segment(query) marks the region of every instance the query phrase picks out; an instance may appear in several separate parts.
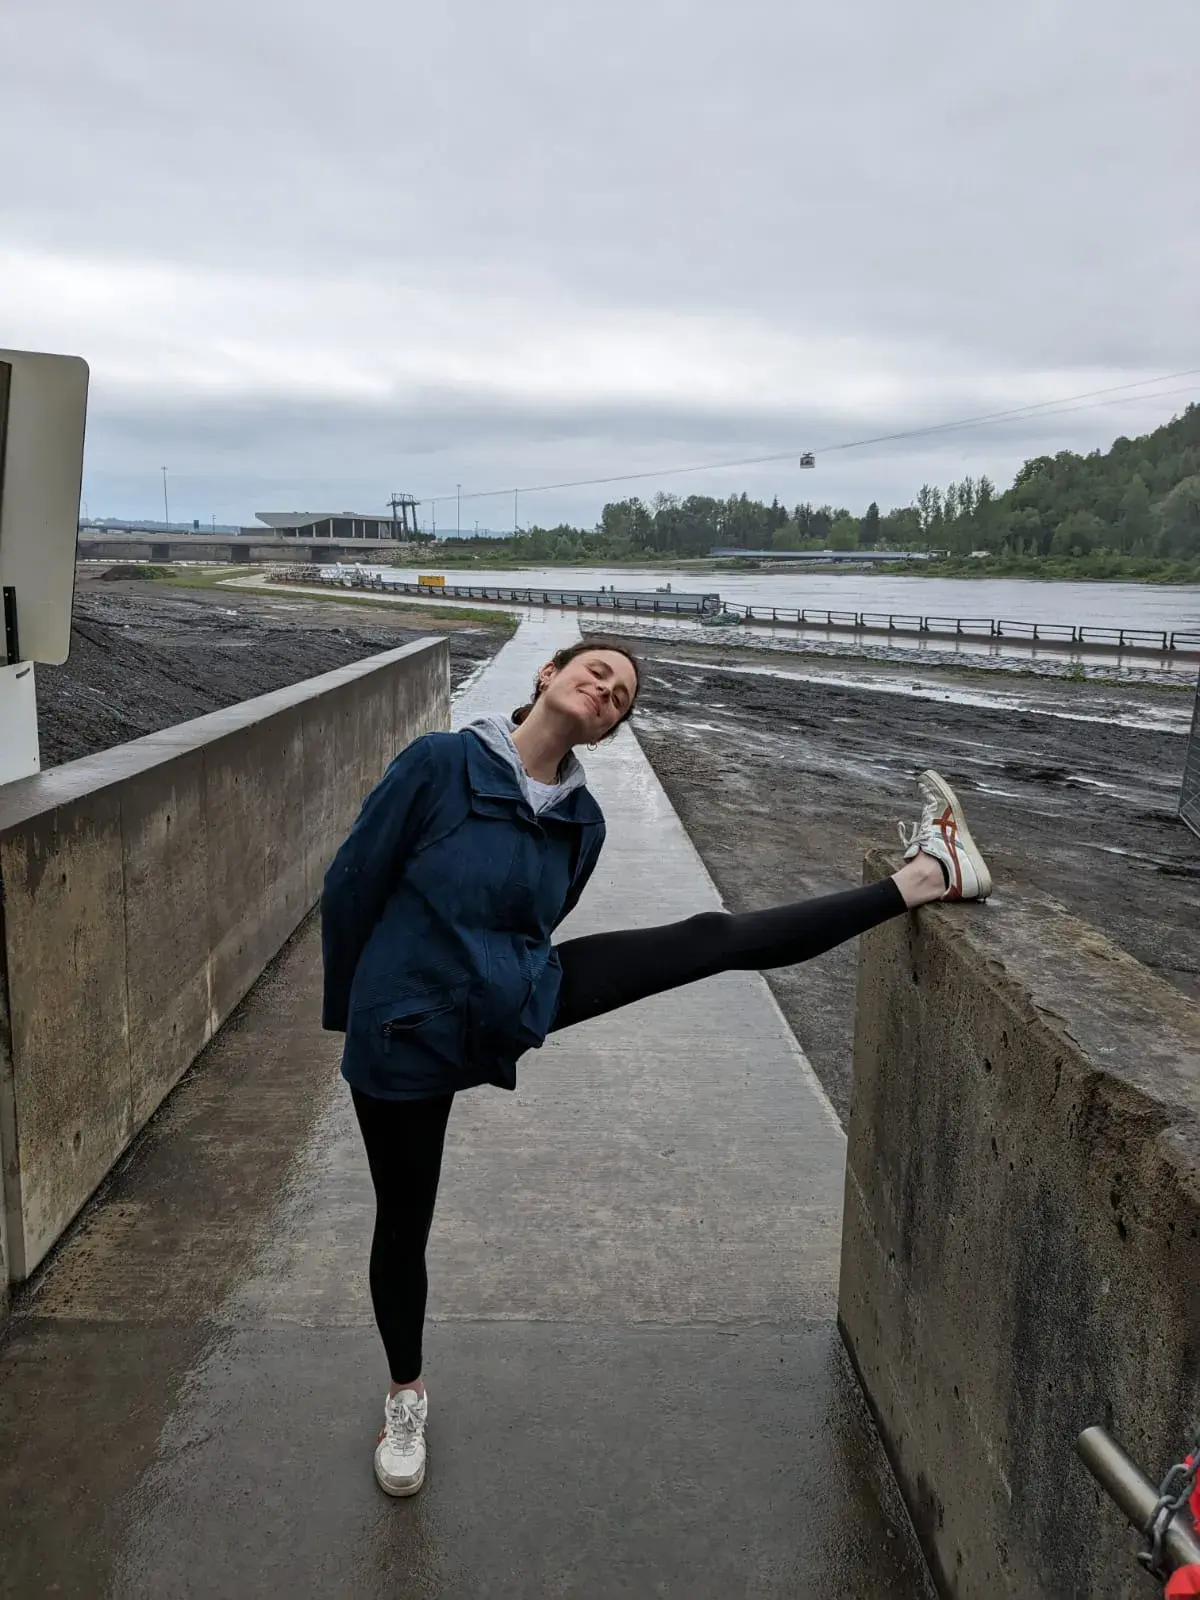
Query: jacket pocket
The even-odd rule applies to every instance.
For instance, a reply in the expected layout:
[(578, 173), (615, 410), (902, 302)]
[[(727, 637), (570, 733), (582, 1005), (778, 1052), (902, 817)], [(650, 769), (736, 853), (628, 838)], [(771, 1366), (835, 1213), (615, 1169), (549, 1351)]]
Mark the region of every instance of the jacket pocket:
[(385, 1002), (369, 1009), (369, 1025), (385, 1058), (395, 1058), (417, 1052), (454, 1066), (463, 1064), (467, 1034), (468, 988), (462, 985), (453, 989), (421, 993)]

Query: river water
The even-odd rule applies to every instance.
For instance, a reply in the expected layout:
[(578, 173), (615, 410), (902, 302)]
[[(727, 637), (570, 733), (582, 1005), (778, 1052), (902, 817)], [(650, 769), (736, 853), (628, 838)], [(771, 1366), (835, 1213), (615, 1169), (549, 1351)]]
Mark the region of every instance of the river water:
[[(969, 579), (927, 578), (887, 574), (782, 572), (778, 573), (699, 572), (656, 566), (644, 568), (564, 567), (513, 569), (444, 569), (447, 584), (596, 589), (602, 585), (624, 590), (652, 591), (668, 585), (681, 592), (719, 592), (724, 600), (749, 605), (1001, 619), (1028, 622), (1173, 631), (1200, 630), (1200, 587), (994, 578)], [(416, 581), (415, 569), (391, 569), (398, 580)], [(435, 553), (422, 572), (439, 572)]]

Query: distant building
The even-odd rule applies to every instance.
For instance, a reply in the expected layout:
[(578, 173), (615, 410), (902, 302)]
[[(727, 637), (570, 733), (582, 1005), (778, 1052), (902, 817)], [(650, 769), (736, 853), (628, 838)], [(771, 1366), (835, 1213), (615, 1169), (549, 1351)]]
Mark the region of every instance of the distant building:
[(258, 520), (281, 536), (309, 539), (347, 540), (383, 540), (406, 541), (418, 536), (416, 513), (417, 501), (408, 497), (396, 497), (392, 514), (384, 515), (350, 512), (260, 512), (255, 514)]

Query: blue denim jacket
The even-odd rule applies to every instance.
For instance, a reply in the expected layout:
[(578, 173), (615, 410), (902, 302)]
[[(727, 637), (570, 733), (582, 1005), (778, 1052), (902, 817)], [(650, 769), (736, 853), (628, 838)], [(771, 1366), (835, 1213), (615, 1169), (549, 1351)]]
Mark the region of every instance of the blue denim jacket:
[(419, 737), (396, 758), (370, 796), (325, 876), (321, 906), (324, 978), (323, 1027), (346, 1034), (341, 1072), (352, 1086), (377, 1098), (416, 1099), (488, 1083), (513, 1089), (518, 1056), (541, 1045), (552, 1023), (562, 975), (550, 936), (577, 901), (596, 864), (606, 832), (600, 807), (582, 782), (536, 816), (512, 767), (480, 737), (467, 730)]

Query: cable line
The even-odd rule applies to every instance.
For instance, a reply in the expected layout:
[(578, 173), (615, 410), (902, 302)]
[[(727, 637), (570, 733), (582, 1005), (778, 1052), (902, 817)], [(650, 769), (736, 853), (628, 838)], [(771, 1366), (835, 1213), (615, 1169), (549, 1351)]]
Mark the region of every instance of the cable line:
[[(994, 412), (826, 445), (814, 451), (809, 447), (785, 452), (720, 461), (505, 488), (486, 491), (463, 491), (462, 500), (529, 494), (665, 478), (791, 461), (808, 454), (828, 454), (927, 436), (1040, 414), (1053, 415), (1093, 408), (1075, 403), (1113, 394), (1129, 400), (1158, 399), (1192, 391), (1192, 387), (1132, 396), (1127, 391), (1180, 378), (1200, 375), (1200, 367)], [(455, 492), (425, 498), (424, 505), (434, 505), (459, 498)], [(1103, 401), (1099, 404), (1112, 404), (1120, 401)]]

